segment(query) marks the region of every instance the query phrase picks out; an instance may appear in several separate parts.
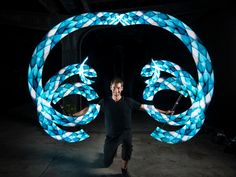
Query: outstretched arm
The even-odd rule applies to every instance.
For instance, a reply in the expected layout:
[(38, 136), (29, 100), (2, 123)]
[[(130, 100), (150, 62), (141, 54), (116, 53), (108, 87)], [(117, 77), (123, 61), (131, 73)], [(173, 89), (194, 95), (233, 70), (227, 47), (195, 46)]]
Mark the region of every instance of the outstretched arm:
[(144, 111), (145, 110), (144, 105), (145, 104), (141, 104), (140, 109)]
[(88, 110), (88, 107), (86, 107), (80, 111), (73, 114), (73, 116), (81, 116), (85, 114)]
[[(172, 110), (166, 110), (166, 111), (161, 109), (157, 109), (158, 111), (164, 114), (174, 114), (174, 111)], [(144, 104), (141, 104), (140, 108), (141, 110), (145, 110)]]

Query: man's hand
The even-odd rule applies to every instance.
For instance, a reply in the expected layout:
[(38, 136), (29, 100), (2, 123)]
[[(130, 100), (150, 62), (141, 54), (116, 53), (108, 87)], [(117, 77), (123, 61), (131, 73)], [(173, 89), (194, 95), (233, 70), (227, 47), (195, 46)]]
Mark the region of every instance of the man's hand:
[(71, 115), (76, 116), (78, 117), (83, 115), (88, 111), (88, 107), (86, 107), (80, 111), (73, 114)]
[(173, 110), (167, 110), (166, 113), (167, 115), (171, 115), (169, 114), (173, 115), (175, 111)]

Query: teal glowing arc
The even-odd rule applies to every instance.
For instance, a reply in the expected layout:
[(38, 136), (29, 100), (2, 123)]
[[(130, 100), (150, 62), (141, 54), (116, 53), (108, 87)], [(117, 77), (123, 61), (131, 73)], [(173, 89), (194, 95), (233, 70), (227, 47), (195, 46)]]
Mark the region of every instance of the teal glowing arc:
[[(205, 111), (211, 100), (213, 95), (214, 85), (214, 76), (210, 58), (206, 49), (198, 37), (185, 23), (170, 15), (155, 11), (134, 11), (121, 14), (109, 12), (87, 13), (69, 18), (53, 27), (36, 47), (33, 53), (28, 72), (28, 87), (32, 98), (37, 107), (39, 121), (44, 130), (52, 137), (60, 141), (75, 142), (82, 141), (90, 136), (82, 129), (74, 132), (65, 131), (59, 126), (75, 126), (88, 124), (96, 118), (100, 110), (99, 104), (91, 104), (88, 111), (84, 116), (76, 117), (64, 115), (55, 110), (50, 104), (56, 103), (62, 98), (71, 94), (78, 94), (84, 96), (88, 101), (96, 99), (99, 97), (95, 90), (90, 85), (94, 82), (88, 78), (97, 77), (96, 71), (88, 66), (85, 59), (84, 63), (70, 65), (63, 68), (55, 75), (50, 78), (44, 87), (42, 84), (42, 75), (44, 64), (50, 52), (57, 43), (63, 38), (73, 32), (82, 28), (90, 27), (100, 25), (115, 25), (120, 24), (124, 26), (137, 25), (151, 25), (167, 30), (183, 42), (191, 54), (195, 62), (198, 76), (198, 82), (195, 81), (192, 76), (176, 64), (165, 60), (152, 59), (150, 63), (144, 66), (141, 72), (142, 77), (152, 77), (145, 81), (147, 85), (143, 93), (144, 100), (152, 100), (154, 95), (160, 90), (169, 89), (176, 91), (185, 96), (189, 96), (191, 100), (192, 105), (189, 109), (182, 113), (173, 115), (166, 115), (157, 111), (153, 105), (145, 105), (145, 109), (150, 116), (156, 120), (162, 122), (172, 125), (183, 125), (178, 131), (167, 131), (158, 127), (151, 133), (152, 137), (159, 141), (173, 144), (186, 141), (195, 136), (203, 124), (205, 119)], [(61, 84), (68, 78), (75, 75), (79, 75), (81, 82), (73, 84)], [(160, 76), (160, 72), (167, 72), (173, 75), (165, 80)]]

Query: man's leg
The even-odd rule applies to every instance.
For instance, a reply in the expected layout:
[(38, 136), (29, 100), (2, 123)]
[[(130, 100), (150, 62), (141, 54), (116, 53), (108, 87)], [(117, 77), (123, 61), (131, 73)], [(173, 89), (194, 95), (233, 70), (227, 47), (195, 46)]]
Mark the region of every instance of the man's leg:
[(123, 169), (127, 169), (128, 167), (128, 163), (131, 158), (132, 152), (132, 146), (133, 148), (132, 144), (128, 143), (123, 143), (122, 146), (122, 167)]
[(119, 145), (119, 140), (118, 136), (117, 138), (112, 138), (108, 136), (106, 136), (104, 147), (104, 165), (105, 167), (109, 167), (113, 162), (114, 157), (116, 153), (117, 149)]
[(123, 176), (127, 177), (131, 177), (130, 176), (128, 172), (128, 163), (131, 158), (133, 148), (132, 143), (132, 137), (131, 132), (128, 132), (124, 134), (124, 137), (122, 145), (122, 164), (121, 168)]
[(128, 167), (128, 160), (123, 160), (122, 158), (122, 167), (120, 168), (125, 169), (129, 168)]

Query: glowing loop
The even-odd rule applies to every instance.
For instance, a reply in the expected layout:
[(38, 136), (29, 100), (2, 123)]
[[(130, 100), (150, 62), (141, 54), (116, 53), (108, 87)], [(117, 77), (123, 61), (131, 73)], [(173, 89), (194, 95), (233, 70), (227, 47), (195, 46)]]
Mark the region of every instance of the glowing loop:
[[(87, 124), (94, 120), (98, 114), (100, 109), (100, 106), (96, 104), (90, 104), (88, 110), (84, 116), (75, 117), (64, 115), (54, 109), (51, 105), (51, 102), (55, 104), (63, 98), (69, 95), (76, 94), (82, 95), (84, 97), (89, 101), (96, 99), (98, 96), (96, 92), (88, 85), (95, 82), (85, 77), (97, 77), (95, 70), (91, 69), (88, 65), (85, 64), (86, 59), (81, 65), (77, 64), (74, 64), (61, 69), (58, 74), (50, 78), (46, 84), (43, 91), (41, 91), (40, 97), (36, 99), (37, 103), (37, 109), (39, 117), (39, 121), (42, 126), (47, 133), (54, 138), (58, 140), (61, 140), (69, 142), (73, 142), (82, 141), (90, 136), (82, 129), (78, 131), (72, 132), (68, 132), (60, 128), (58, 125), (70, 127)], [(67, 83), (61, 85), (66, 79), (77, 74), (78, 74), (84, 83), (79, 83), (71, 84)]]
[[(160, 113), (153, 105), (145, 105), (145, 109), (151, 117), (160, 122), (175, 126), (183, 126), (182, 128), (176, 131), (171, 131), (169, 132), (157, 127), (155, 131), (151, 135), (156, 139), (170, 143), (177, 143), (181, 141), (186, 141), (195, 135), (199, 130), (203, 122), (204, 116), (203, 110), (200, 106), (200, 101), (202, 97), (204, 97), (202, 89), (198, 89), (195, 81), (190, 74), (183, 70), (177, 65), (171, 62), (163, 60), (152, 61), (152, 63), (147, 65), (141, 70), (141, 75), (145, 77), (153, 76), (145, 82), (148, 84), (143, 93), (144, 100), (152, 101), (155, 94), (159, 91), (168, 89), (173, 90), (178, 92), (186, 97), (189, 96), (192, 104), (190, 108), (182, 113), (175, 115), (168, 115)], [(173, 76), (166, 79), (160, 78), (160, 71), (169, 73)]]
[[(52, 77), (45, 87), (42, 86), (42, 75), (44, 63), (51, 49), (63, 38), (76, 30), (90, 26), (103, 25), (116, 25), (120, 23), (124, 26), (145, 24), (160, 27), (172, 33), (181, 40), (192, 54), (197, 67), (198, 77), (197, 91), (195, 90), (195, 86), (193, 86), (191, 93), (180, 86), (183, 80), (188, 74), (178, 79), (176, 78), (169, 79), (159, 86), (164, 88), (166, 83), (172, 83), (172, 86), (184, 94), (194, 95), (196, 97), (192, 100), (193, 106), (186, 112), (190, 112), (194, 108), (200, 108), (190, 113), (185, 113), (191, 117), (184, 118), (180, 121), (172, 117), (167, 117), (161, 115), (163, 118), (158, 119), (158, 113), (148, 105), (146, 108), (148, 113), (156, 119), (161, 121), (166, 120), (164, 121), (172, 120), (171, 124), (184, 124), (189, 127), (195, 126), (195, 131), (188, 133), (189, 129), (180, 129), (179, 133), (173, 132), (167, 132), (163, 130), (156, 129), (152, 136), (157, 139), (169, 143), (174, 143), (187, 140), (194, 136), (200, 128), (204, 120), (204, 110), (211, 100), (213, 92), (214, 75), (212, 70), (210, 58), (205, 48), (192, 30), (184, 23), (172, 16), (158, 12), (152, 11), (143, 12), (141, 11), (135, 11), (122, 14), (109, 12), (87, 13), (72, 17), (60, 23), (50, 30), (43, 40), (36, 48), (33, 54), (28, 73), (28, 84), (31, 96), (37, 104), (37, 108), (39, 115), (39, 121), (49, 135), (59, 140), (63, 140), (71, 142), (81, 141), (89, 136), (82, 130), (78, 132), (67, 132), (59, 128), (57, 124), (68, 126), (72, 126), (76, 124), (84, 124), (90, 122), (99, 112), (99, 105), (90, 105), (91, 114), (89, 114), (88, 118), (75, 118), (62, 115), (50, 107), (51, 101), (56, 102), (65, 95), (77, 93), (83, 95), (90, 99), (96, 98), (98, 96), (89, 97), (90, 93), (93, 95), (94, 91), (91, 87), (81, 84), (77, 84), (73, 85), (67, 84), (60, 86), (59, 85), (66, 77), (70, 77), (76, 73), (80, 75), (82, 81), (86, 84), (90, 84), (91, 81), (85, 77), (94, 76), (95, 71), (89, 72), (88, 66), (84, 64), (86, 67), (79, 71), (74, 68), (81, 68), (80, 65), (72, 65), (65, 68), (60, 71), (57, 76)], [(197, 111), (202, 116), (197, 119), (193, 118)], [(152, 83), (156, 81), (156, 76), (149, 82)], [(156, 75), (158, 76), (157, 70), (154, 70)], [(203, 120), (199, 125), (199, 119)], [(191, 87), (188, 84), (184, 86)], [(149, 113), (154, 110), (153, 114)], [(64, 72), (68, 69), (68, 73)], [(150, 87), (151, 90), (151, 84), (148, 83)], [(192, 84), (194, 84), (190, 78)]]

